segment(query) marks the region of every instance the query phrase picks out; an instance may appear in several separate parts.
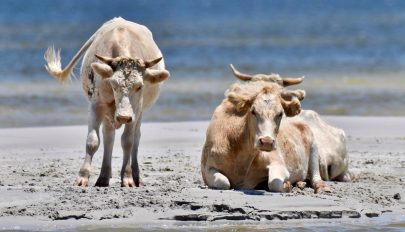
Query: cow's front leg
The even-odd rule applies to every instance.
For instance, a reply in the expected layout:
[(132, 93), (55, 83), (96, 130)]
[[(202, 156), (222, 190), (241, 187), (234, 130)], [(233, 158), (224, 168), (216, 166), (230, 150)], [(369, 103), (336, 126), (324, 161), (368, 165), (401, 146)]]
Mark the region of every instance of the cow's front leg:
[(132, 176), (131, 163), (131, 153), (133, 145), (134, 139), (135, 129), (135, 125), (134, 123), (130, 123), (125, 125), (124, 131), (121, 137), (121, 145), (123, 150), (123, 154), (124, 154), (122, 167), (121, 172), (121, 186), (124, 187), (135, 187), (135, 183)]
[(105, 187), (109, 186), (109, 182), (111, 177), (111, 161), (114, 142), (115, 134), (115, 129), (113, 124), (107, 119), (106, 118), (103, 122), (103, 134), (104, 152), (101, 170), (99, 177), (95, 185), (101, 187)]
[(217, 189), (222, 190), (229, 190), (231, 187), (230, 181), (229, 180), (224, 174), (220, 173), (217, 169), (213, 168), (206, 168), (205, 173), (206, 184), (207, 184), (209, 188)]
[(89, 118), (88, 133), (86, 141), (86, 153), (85, 157), (84, 162), (80, 169), (79, 174), (75, 181), (74, 185), (79, 186), (88, 186), (89, 176), (90, 176), (91, 164), (93, 156), (97, 150), (99, 146), (100, 141), (99, 136), (99, 129), (102, 119), (102, 112), (101, 107), (95, 104), (91, 104), (89, 112)]
[(141, 135), (140, 127), (141, 123), (141, 118), (139, 118), (137, 123), (135, 127), (134, 133), (134, 137), (131, 154), (131, 162), (132, 176), (136, 187), (137, 186), (138, 187), (143, 184), (140, 177), (140, 172), (138, 162), (138, 148)]
[(274, 192), (290, 192), (292, 188), (292, 186), (289, 180), (289, 173), (284, 164), (276, 162), (272, 163), (273, 164), (268, 165), (268, 185), (269, 191)]

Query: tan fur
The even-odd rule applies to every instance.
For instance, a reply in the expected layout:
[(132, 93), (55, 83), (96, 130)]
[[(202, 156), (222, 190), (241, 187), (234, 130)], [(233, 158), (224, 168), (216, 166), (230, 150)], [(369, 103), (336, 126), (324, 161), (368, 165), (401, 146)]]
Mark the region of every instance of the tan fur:
[[(305, 110), (296, 117), (290, 119), (295, 120), (305, 121), (309, 126), (314, 136), (314, 143), (316, 145), (319, 155), (321, 175), (323, 180), (350, 181), (355, 177), (348, 171), (348, 157), (346, 147), (345, 134), (343, 130), (332, 126), (323, 121), (316, 112), (309, 110)], [(272, 74), (268, 75), (262, 74), (251, 75), (242, 73), (237, 70), (231, 64), (231, 68), (236, 78), (245, 82), (251, 82), (264, 81), (276, 83), (283, 87), (302, 82), (304, 78), (282, 78), (276, 74)], [(290, 102), (283, 102), (287, 106), (291, 104), (297, 104), (297, 100), (294, 100), (294, 97), (301, 101), (305, 96), (305, 92), (298, 90), (293, 91), (287, 91), (283, 93), (285, 99)], [(293, 114), (297, 112), (298, 104), (296, 108), (290, 106), (291, 112), (285, 112), (288, 114)]]
[[(257, 139), (258, 127), (256, 119), (258, 113), (261, 119), (272, 121), (280, 112), (292, 110), (281, 103), (287, 100), (282, 97), (283, 89), (277, 84), (264, 81), (235, 83), (226, 91), (225, 98), (215, 111), (207, 131), (206, 139), (203, 149), (201, 163), (202, 176), (205, 183), (212, 188), (233, 188), (237, 189), (248, 188), (254, 188), (260, 183), (269, 178), (269, 174), (274, 174), (277, 178), (280, 172), (284, 182), (283, 188), (276, 191), (288, 191), (293, 183), (308, 179), (313, 180), (310, 176), (310, 162), (312, 154), (313, 138), (311, 130), (305, 122), (296, 122), (283, 121), (278, 129), (277, 122), (273, 129), (276, 136), (276, 149), (271, 151), (263, 151), (257, 147)], [(295, 95), (293, 99), (299, 101)], [(272, 132), (267, 136), (273, 136)], [(253, 116), (252, 111), (256, 112)], [(273, 167), (275, 171), (272, 173)]]

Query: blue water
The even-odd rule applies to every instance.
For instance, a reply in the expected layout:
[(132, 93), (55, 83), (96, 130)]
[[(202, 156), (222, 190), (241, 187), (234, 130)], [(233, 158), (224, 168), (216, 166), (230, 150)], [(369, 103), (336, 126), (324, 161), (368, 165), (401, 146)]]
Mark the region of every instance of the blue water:
[[(230, 74), (228, 64), (232, 63), (246, 73), (264, 73), (277, 72), (284, 76), (307, 76), (303, 88), (307, 90), (308, 96), (303, 107), (314, 109), (323, 114), (358, 115), (405, 115), (405, 81), (402, 77), (405, 72), (405, 1), (349, 1), (305, 1), (269, 1), (265, 0), (251, 1), (234, 0), (218, 1), (196, 0), (119, 1), (39, 0), (1, 0), (0, 8), (0, 127), (72, 124), (86, 124), (87, 103), (81, 92), (80, 81), (74, 81), (71, 86), (60, 88), (44, 70), (43, 52), (50, 44), (62, 49), (62, 63), (66, 64), (81, 46), (103, 22), (117, 16), (146, 25), (153, 32), (155, 40), (165, 56), (167, 69), (171, 71), (171, 78), (162, 89), (161, 97), (155, 106), (145, 116), (145, 120), (156, 120), (161, 121), (209, 119), (213, 110), (221, 101), (224, 90), (235, 80)], [(49, 89), (57, 89), (56, 93), (51, 93)], [(79, 74), (79, 64), (74, 71)]]

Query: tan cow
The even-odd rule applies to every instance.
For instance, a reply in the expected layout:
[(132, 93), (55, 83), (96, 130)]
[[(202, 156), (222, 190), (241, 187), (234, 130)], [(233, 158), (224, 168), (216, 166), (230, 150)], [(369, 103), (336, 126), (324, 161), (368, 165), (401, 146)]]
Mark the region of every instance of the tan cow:
[[(320, 117), (319, 114), (311, 110), (302, 110), (300, 114), (290, 119), (291, 120), (303, 120), (309, 125), (314, 136), (314, 143), (317, 145), (320, 159), (320, 172), (323, 180), (346, 181), (344, 182), (350, 181), (355, 177), (348, 171), (348, 161), (349, 163), (346, 147), (346, 139), (345, 132), (341, 129), (332, 126), (323, 121)], [(230, 66), (235, 77), (242, 81), (264, 81), (275, 82), (282, 86), (287, 86), (293, 83), (303, 82), (304, 77), (298, 78), (282, 78), (277, 74), (261, 74), (251, 75), (239, 72), (232, 64)]]
[[(300, 113), (300, 102), (306, 94), (303, 90), (286, 90), (277, 83), (266, 81), (246, 81), (232, 85), (227, 91), (225, 99), (216, 109), (208, 128), (201, 161), (201, 168), (203, 180), (210, 188), (221, 189), (253, 189), (265, 181), (270, 191), (281, 192), (289, 191), (294, 183), (301, 185), (305, 180), (309, 180), (316, 192), (329, 190), (321, 178), (319, 172), (319, 159), (317, 149), (312, 132), (307, 123), (297, 120), (293, 122), (282, 119), (286, 116), (291, 117)], [(285, 85), (300, 83), (300, 79), (286, 79)]]
[(140, 182), (138, 162), (137, 158), (140, 135), (140, 129), (142, 113), (145, 108), (151, 106), (157, 99), (159, 92), (160, 84), (170, 76), (165, 67), (161, 52), (153, 40), (152, 33), (144, 26), (119, 18), (115, 18), (102, 25), (82, 47), (65, 68), (62, 71), (60, 59), (60, 51), (56, 52), (53, 48), (48, 48), (44, 56), (47, 63), (46, 67), (49, 73), (60, 81), (66, 81), (69, 77), (73, 68), (80, 58), (84, 55), (81, 67), (81, 76), (83, 84), (83, 89), (90, 102), (88, 133), (86, 143), (86, 153), (84, 162), (75, 181), (75, 185), (87, 187), (90, 174), (91, 161), (100, 144), (99, 127), (103, 122), (103, 131), (104, 153), (101, 172), (95, 186), (108, 186), (111, 175), (111, 159), (115, 133), (115, 129), (124, 124), (125, 128), (121, 138), (121, 143), (124, 155), (121, 173), (121, 185), (128, 187), (139, 186)]

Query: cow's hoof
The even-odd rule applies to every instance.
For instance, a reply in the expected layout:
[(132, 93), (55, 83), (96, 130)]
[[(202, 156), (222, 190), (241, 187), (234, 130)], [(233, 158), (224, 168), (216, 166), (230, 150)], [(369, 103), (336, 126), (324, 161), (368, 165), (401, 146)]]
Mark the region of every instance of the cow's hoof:
[(144, 182), (140, 179), (137, 179), (133, 182), (135, 182), (135, 185), (136, 187), (145, 186)]
[(290, 181), (286, 181), (283, 185), (283, 192), (291, 192), (292, 188), (291, 182)]
[(314, 187), (314, 190), (317, 195), (317, 193), (326, 192), (331, 192), (331, 189), (326, 185), (324, 181), (319, 181), (315, 183), (313, 187)]
[(87, 187), (88, 185), (89, 178), (88, 177), (78, 176), (75, 181), (74, 186), (78, 186)]
[(306, 182), (302, 181), (298, 181), (296, 184), (297, 187), (302, 190), (306, 187)]
[(109, 186), (109, 182), (110, 178), (106, 177), (108, 178), (104, 177), (99, 177), (95, 184), (96, 187), (107, 187)]
[(132, 177), (125, 177), (122, 179), (121, 186), (122, 187), (134, 187), (136, 186), (134, 181)]

